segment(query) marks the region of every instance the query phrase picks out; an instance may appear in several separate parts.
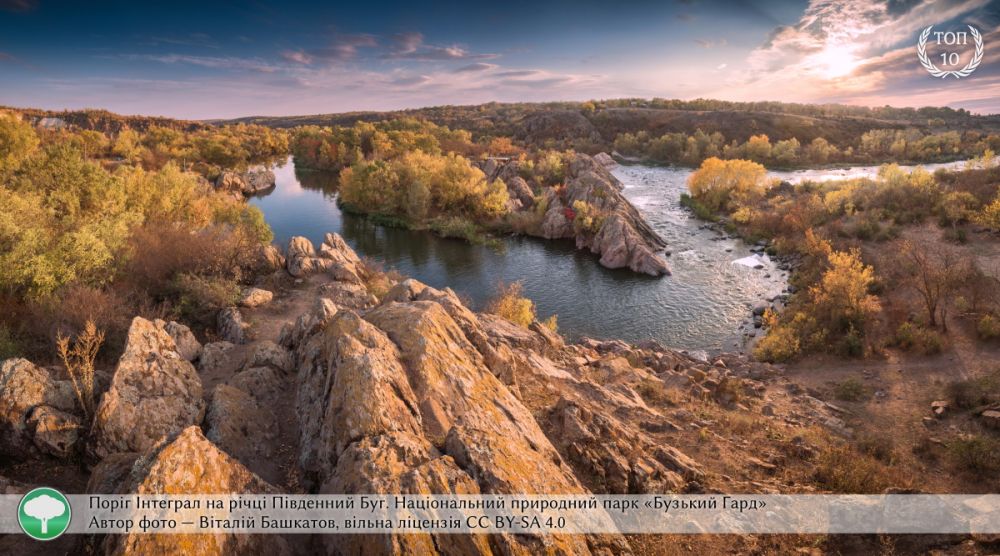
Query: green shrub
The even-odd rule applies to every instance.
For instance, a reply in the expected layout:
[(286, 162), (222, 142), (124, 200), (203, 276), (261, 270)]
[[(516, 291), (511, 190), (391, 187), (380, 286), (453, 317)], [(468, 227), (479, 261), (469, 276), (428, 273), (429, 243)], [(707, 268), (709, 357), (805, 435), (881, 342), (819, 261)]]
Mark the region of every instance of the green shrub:
[(436, 219), (430, 222), (430, 229), (442, 237), (464, 239), (473, 243), (484, 243), (485, 237), (477, 225), (473, 222), (463, 217), (457, 216), (449, 216)]
[(10, 329), (4, 325), (0, 325), (0, 361), (21, 355), (21, 349), (18, 343)]
[(216, 276), (207, 277), (191, 274), (181, 274), (175, 280), (175, 287), (177, 291), (177, 302), (176, 311), (182, 317), (188, 320), (206, 324), (211, 323), (217, 312), (221, 309), (235, 305), (239, 298), (240, 290), (239, 284), (234, 280)]
[(868, 397), (868, 390), (862, 382), (854, 378), (850, 378), (834, 385), (834, 395), (837, 400), (855, 402), (862, 401)]
[(709, 208), (702, 204), (687, 193), (682, 193), (680, 199), (681, 206), (687, 208), (693, 212), (698, 219), (714, 222), (718, 220), (715, 214)]
[(983, 476), (995, 476), (996, 473), (1000, 473), (1000, 443), (995, 439), (984, 436), (973, 436), (957, 439), (948, 446), (948, 450), (955, 467)]
[(953, 382), (947, 386), (947, 394), (953, 401), (956, 407), (963, 409), (973, 409), (994, 403), (1000, 402), (1000, 370), (988, 374), (970, 379)]
[(927, 355), (933, 355), (941, 352), (944, 345), (944, 338), (936, 331), (921, 327), (909, 322), (904, 322), (897, 330), (894, 340), (894, 344), (898, 347), (906, 351), (915, 351)]
[(977, 324), (977, 333), (980, 338), (984, 340), (991, 340), (1000, 337), (1000, 321), (992, 315), (988, 314), (982, 317)]

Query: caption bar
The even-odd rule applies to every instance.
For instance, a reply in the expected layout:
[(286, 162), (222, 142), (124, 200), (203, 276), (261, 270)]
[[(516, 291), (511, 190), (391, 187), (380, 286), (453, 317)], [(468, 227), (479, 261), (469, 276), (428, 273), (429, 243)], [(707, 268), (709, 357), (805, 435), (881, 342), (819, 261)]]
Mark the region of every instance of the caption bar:
[[(711, 495), (561, 496), (511, 495), (455, 496), (433, 495), (276, 495), (67, 495), (73, 514), (66, 533), (87, 534), (127, 534), (253, 533), (294, 534), (416, 533), (494, 534), (707, 533), (739, 534), (766, 533), (890, 534), (911, 533), (940, 534), (1000, 534), (1000, 495)], [(20, 533), (17, 517), (20, 496), (4, 495), (0, 497), (0, 533)]]

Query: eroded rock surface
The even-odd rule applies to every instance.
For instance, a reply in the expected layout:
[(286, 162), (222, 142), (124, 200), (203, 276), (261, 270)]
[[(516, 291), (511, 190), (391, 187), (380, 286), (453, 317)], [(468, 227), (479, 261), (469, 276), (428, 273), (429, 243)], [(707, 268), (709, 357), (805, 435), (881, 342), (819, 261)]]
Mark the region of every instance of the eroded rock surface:
[(116, 452), (145, 452), (165, 436), (176, 433), (188, 426), (200, 423), (204, 413), (201, 381), (192, 364), (178, 354), (174, 341), (163, 327), (140, 317), (135, 317), (129, 330), (124, 353), (119, 360), (108, 392), (103, 396), (97, 409), (92, 432), (91, 454), (99, 459)]
[[(91, 492), (104, 492), (117, 482), (114, 492), (121, 494), (180, 494), (277, 493), (276, 489), (221, 450), (203, 435), (199, 427), (192, 426), (172, 435), (143, 453), (141, 459), (134, 459), (138, 454), (122, 454), (106, 464), (94, 475), (100, 479), (88, 486), (99, 489)], [(235, 555), (248, 554), (263, 554), (279, 556), (292, 553), (283, 537), (275, 535), (218, 534), (190, 535), (154, 535), (133, 533), (133, 534), (106, 536), (100, 544), (99, 552), (110, 555), (181, 554)]]

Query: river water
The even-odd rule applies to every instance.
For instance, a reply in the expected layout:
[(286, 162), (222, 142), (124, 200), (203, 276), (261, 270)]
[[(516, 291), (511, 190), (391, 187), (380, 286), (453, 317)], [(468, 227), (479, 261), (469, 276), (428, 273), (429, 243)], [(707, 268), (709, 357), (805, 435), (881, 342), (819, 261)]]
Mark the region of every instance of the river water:
[[(376, 226), (362, 217), (342, 213), (336, 205), (336, 178), (328, 173), (296, 172), (292, 161), (276, 169), (276, 187), (267, 195), (252, 198), (250, 202), (261, 209), (281, 245), (294, 235), (305, 236), (318, 245), (327, 231), (339, 232), (360, 255), (370, 257), (434, 287), (451, 287), (479, 308), (491, 297), (498, 282), (522, 281), (524, 293), (536, 303), (540, 319), (557, 313), (560, 332), (572, 340), (583, 336), (636, 342), (651, 338), (668, 347), (710, 352), (741, 350), (750, 308), (783, 292), (788, 275), (764, 255), (753, 253), (746, 243), (708, 229), (678, 204), (691, 169), (670, 167), (618, 166), (612, 171), (625, 186), (624, 192), (668, 243), (671, 276), (656, 278), (601, 267), (593, 254), (576, 250), (572, 241), (550, 241), (521, 237), (503, 238), (500, 247), (473, 245), (460, 240), (440, 238), (430, 233)], [(771, 173), (786, 181), (834, 179), (875, 175), (877, 166)], [(961, 164), (927, 165), (928, 170)]]

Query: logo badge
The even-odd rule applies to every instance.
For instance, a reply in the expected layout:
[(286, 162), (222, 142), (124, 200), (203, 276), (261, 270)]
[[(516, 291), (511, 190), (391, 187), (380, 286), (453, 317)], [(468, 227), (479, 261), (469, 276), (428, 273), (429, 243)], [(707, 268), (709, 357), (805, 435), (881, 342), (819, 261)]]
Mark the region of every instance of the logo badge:
[[(983, 40), (979, 30), (968, 24), (969, 33), (964, 31), (952, 32), (932, 32), (933, 24), (924, 29), (918, 40), (917, 47), (918, 58), (921, 64), (932, 76), (944, 79), (951, 75), (958, 79), (971, 75), (982, 61), (984, 50)], [(927, 42), (933, 33), (935, 45), (950, 47), (956, 47), (960, 49), (967, 49), (970, 33), (974, 44), (974, 52), (970, 61), (960, 69), (941, 69), (959, 65), (961, 52), (955, 51), (946, 51), (935, 55), (934, 59), (940, 58), (941, 68), (938, 67), (927, 53)]]
[(18, 523), (25, 534), (36, 540), (45, 541), (52, 540), (62, 535), (68, 528), (71, 518), (71, 507), (66, 497), (56, 489), (42, 487), (29, 491), (21, 500), (18, 507)]

